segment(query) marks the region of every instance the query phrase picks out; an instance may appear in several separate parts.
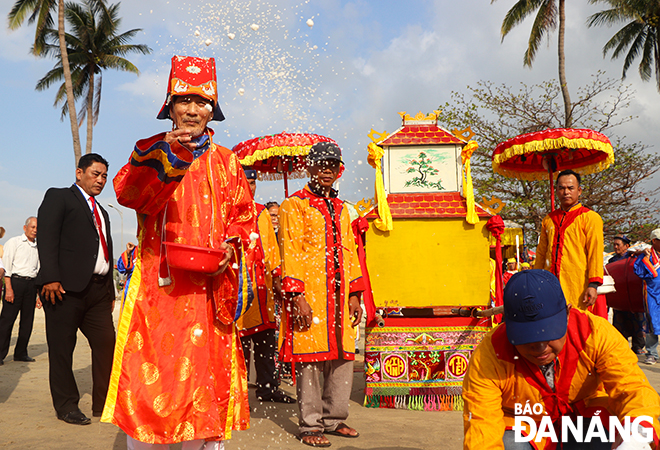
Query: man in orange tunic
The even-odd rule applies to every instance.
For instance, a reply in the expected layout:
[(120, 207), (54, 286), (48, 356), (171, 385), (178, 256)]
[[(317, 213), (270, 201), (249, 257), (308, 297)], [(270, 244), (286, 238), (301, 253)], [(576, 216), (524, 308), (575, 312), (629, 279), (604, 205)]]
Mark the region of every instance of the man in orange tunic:
[(603, 283), (603, 223), (601, 217), (595, 212), (583, 206), (579, 199), (582, 192), (580, 175), (572, 170), (564, 170), (557, 175), (556, 184), (560, 207), (546, 216), (543, 220), (534, 268), (548, 270), (558, 277), (568, 303), (582, 310), (596, 304), (597, 296), (597, 287)]
[[(209, 120), (224, 120), (218, 105), (214, 59), (174, 56), (167, 97), (158, 119), (172, 118), (175, 129), (137, 142), (128, 164), (121, 169), (114, 180), (118, 203), (137, 211), (139, 249), (132, 278), (119, 324), (111, 380), (102, 420), (116, 424), (128, 434), (128, 449), (152, 448), (154, 444), (184, 443), (182, 449), (223, 449), (222, 440), (231, 438), (231, 431), (249, 428), (246, 371), (235, 321), (247, 308), (252, 295), (251, 277), (247, 269), (251, 264), (252, 244), (250, 238), (255, 228), (256, 213), (248, 185), (237, 158), (231, 151), (212, 143), (213, 132), (207, 126)], [(195, 266), (197, 256), (186, 256), (183, 262), (192, 265), (184, 270), (173, 254), (170, 242), (200, 248), (213, 248), (226, 252), (214, 261), (215, 267)]]
[(283, 263), (283, 288), (287, 297), (280, 327), (279, 343), (281, 360), (295, 363), (299, 412), (299, 438), (304, 444), (315, 447), (328, 447), (331, 443), (323, 433), (355, 439), (360, 434), (344, 423), (349, 413), (348, 408), (353, 376), (353, 362), (355, 358), (355, 328), (361, 321), (360, 297), (364, 287), (348, 210), (332, 186), (343, 170), (340, 148), (335, 143), (319, 142), (310, 149), (307, 165), (311, 180), (305, 187), (285, 200), (281, 205), (280, 229)]

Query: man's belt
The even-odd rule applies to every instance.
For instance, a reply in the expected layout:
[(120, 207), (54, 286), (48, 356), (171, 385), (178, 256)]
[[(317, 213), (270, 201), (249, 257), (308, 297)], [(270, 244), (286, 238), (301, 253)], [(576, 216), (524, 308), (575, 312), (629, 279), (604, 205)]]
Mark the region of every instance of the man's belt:
[(18, 279), (31, 281), (35, 279), (35, 277), (28, 277), (15, 274), (13, 274), (12, 273), (11, 278), (15, 278)]
[(92, 274), (92, 282), (96, 282), (99, 283), (103, 282), (107, 280), (107, 274), (105, 275)]

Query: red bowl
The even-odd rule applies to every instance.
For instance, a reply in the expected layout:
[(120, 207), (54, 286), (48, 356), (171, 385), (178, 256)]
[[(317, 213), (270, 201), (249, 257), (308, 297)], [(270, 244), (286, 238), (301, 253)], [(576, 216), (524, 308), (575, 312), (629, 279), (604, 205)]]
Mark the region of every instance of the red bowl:
[(194, 246), (176, 243), (166, 242), (167, 261), (169, 266), (173, 268), (208, 274), (216, 273), (220, 267), (220, 263), (224, 257), (226, 252), (225, 250)]

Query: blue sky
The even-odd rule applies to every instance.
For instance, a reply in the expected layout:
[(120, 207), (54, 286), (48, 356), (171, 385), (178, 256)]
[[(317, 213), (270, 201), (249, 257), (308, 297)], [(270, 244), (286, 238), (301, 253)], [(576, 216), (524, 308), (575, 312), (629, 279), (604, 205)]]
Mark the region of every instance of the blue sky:
[[(450, 99), (451, 91), (460, 91), (482, 79), (514, 86), (556, 78), (556, 33), (540, 50), (532, 70), (522, 67), (522, 58), (532, 21), (528, 21), (513, 31), (501, 44), (500, 22), (514, 1), (463, 0), (459, 2), (423, 0), (413, 2), (316, 0), (286, 1), (224, 0), (220, 2), (143, 0), (121, 2), (122, 29), (143, 28), (134, 41), (152, 47), (152, 55), (129, 57), (141, 71), (141, 75), (112, 72), (104, 73), (100, 121), (94, 130), (94, 151), (109, 159), (111, 178), (126, 163), (136, 140), (167, 130), (171, 123), (154, 119), (163, 102), (171, 55), (178, 54), (216, 57), (221, 106), (228, 120), (213, 124), (216, 142), (228, 147), (255, 136), (286, 131), (319, 133), (333, 138), (342, 146), (347, 169), (339, 184), (342, 198), (354, 201), (373, 196), (374, 171), (366, 162), (369, 130), (394, 132), (400, 125), (399, 111), (428, 113)], [(5, 240), (21, 233), (24, 219), (35, 214), (47, 188), (69, 186), (75, 179), (69, 122), (59, 121), (59, 108), (52, 108), (55, 91), (34, 92), (36, 82), (55, 62), (36, 58), (28, 54), (34, 31), (30, 26), (14, 31), (0, 30), (0, 84), (2, 91), (0, 133), (5, 139), (0, 151), (0, 224), (7, 229)], [(567, 76), (572, 95), (599, 69), (614, 79), (620, 76), (622, 62), (603, 59), (601, 48), (614, 31), (606, 28), (587, 29), (584, 21), (597, 8), (584, 2), (567, 2)], [(637, 93), (627, 113), (639, 118), (612, 132), (653, 146), (660, 141), (660, 96), (652, 83), (642, 83), (634, 66), (627, 79)], [(135, 239), (136, 223), (133, 211), (118, 206), (110, 181), (99, 198), (103, 205), (113, 204), (123, 211), (123, 237), (119, 214), (110, 208), (116, 255), (122, 242)], [(258, 185), (257, 201), (283, 200), (282, 182), (265, 182)], [(15, 0), (0, 0), (0, 13), (5, 17)], [(291, 193), (304, 182), (293, 181)]]

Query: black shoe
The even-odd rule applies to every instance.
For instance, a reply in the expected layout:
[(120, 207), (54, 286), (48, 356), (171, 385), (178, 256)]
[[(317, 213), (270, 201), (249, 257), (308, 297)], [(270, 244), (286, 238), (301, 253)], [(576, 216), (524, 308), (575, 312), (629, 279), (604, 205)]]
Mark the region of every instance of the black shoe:
[(273, 402), (289, 404), (296, 403), (296, 400), (280, 390), (277, 390), (270, 395), (266, 397), (261, 397), (257, 396), (257, 400), (264, 402)]
[(23, 358), (14, 358), (14, 361), (25, 362), (33, 362), (37, 361), (35, 359), (28, 356), (27, 356)]
[(3, 365), (4, 365), (4, 363), (1, 359), (0, 361), (0, 366)]
[(63, 415), (58, 414), (57, 416), (59, 420), (62, 420), (66, 422), (71, 424), (82, 425), (87, 425), (91, 423), (91, 419), (85, 416), (80, 410), (76, 410)]

